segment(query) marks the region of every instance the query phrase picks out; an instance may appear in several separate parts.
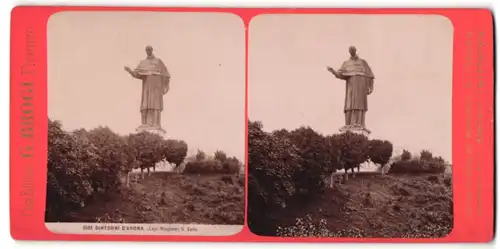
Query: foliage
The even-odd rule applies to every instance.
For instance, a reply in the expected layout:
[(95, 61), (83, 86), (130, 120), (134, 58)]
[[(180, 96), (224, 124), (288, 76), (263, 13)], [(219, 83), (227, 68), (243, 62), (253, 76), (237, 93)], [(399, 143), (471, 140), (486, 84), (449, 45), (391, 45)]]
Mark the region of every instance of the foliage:
[(395, 161), (391, 166), (388, 173), (407, 174), (412, 174), (435, 173), (443, 173), (452, 166), (440, 156), (434, 157), (430, 151), (426, 150), (422, 150), (419, 158), (411, 158), (411, 154), (407, 150), (403, 150), (403, 152), (399, 160)]
[(403, 150), (403, 151), (401, 155), (401, 160), (407, 161), (411, 159), (412, 158), (412, 154), (407, 150)]
[(164, 152), (162, 146), (164, 144), (161, 136), (147, 132), (139, 132), (141, 133), (130, 134), (128, 137), (128, 144), (134, 148), (135, 157), (139, 162), (139, 168), (143, 169), (147, 169), (153, 167), (157, 163), (161, 161), (164, 157), (162, 152)]
[(330, 165), (332, 161), (330, 154), (330, 149), (325, 137), (315, 131), (309, 127), (301, 127), (292, 131), (287, 134), (282, 131), (280, 133), (287, 136), (298, 149), (302, 167), (294, 174), (294, 181), (296, 189), (303, 193), (308, 195), (321, 193), (325, 187), (324, 183), (325, 175), (331, 167)]
[[(130, 175), (134, 179), (131, 187), (124, 190), (120, 195), (108, 200), (104, 203), (100, 202), (91, 203), (83, 208), (70, 213), (67, 218), (58, 221), (65, 222), (88, 223), (122, 223), (131, 224), (144, 223), (169, 224), (176, 223), (189, 224), (234, 225), (243, 225), (245, 214), (244, 176), (211, 175), (197, 176), (174, 174), (170, 172), (157, 172), (142, 180), (139, 180), (140, 176), (136, 174)], [(177, 198), (168, 198), (173, 195)]]
[(388, 173), (407, 174), (412, 174), (435, 173), (444, 173), (449, 165), (445, 161), (438, 158), (433, 158), (430, 160), (413, 159), (407, 160), (401, 160), (394, 162), (390, 168)]
[(354, 168), (359, 167), (359, 165), (365, 162), (369, 159), (369, 141), (367, 137), (361, 134), (354, 133), (350, 132), (346, 132), (341, 134), (332, 136), (334, 141), (333, 143), (336, 148), (338, 148), (340, 161), (339, 169), (344, 169), (346, 170)]
[(296, 190), (294, 182), (294, 177), (297, 173), (302, 171), (300, 153), (299, 149), (288, 139), (280, 139), (263, 131), (262, 126), (258, 123), (249, 122), (249, 152), (248, 159), (250, 175), (254, 176), (259, 180), (259, 184), (263, 191), (258, 193), (265, 201), (269, 206), (279, 206), (286, 205), (286, 201), (294, 194)]
[(51, 121), (49, 118), (48, 123), (48, 171), (46, 205), (46, 215), (48, 219), (57, 219), (63, 210), (71, 210), (85, 206), (85, 202), (94, 193), (91, 183), (91, 175), (94, 169), (98, 168), (97, 161), (98, 157), (96, 149), (89, 144), (79, 140), (76, 136), (69, 134), (62, 130), (60, 122), (56, 121)]
[(206, 159), (207, 155), (206, 157), (206, 153), (201, 150), (198, 150), (196, 155), (195, 157), (197, 161), (201, 161), (205, 159)]
[[(69, 132), (63, 130), (60, 122), (48, 119), (48, 160), (46, 216), (47, 221), (71, 220), (67, 218), (75, 211), (99, 201), (101, 197), (107, 200), (119, 198), (115, 193), (120, 192), (120, 196), (130, 192), (130, 172), (134, 169), (149, 169), (162, 160), (166, 160), (170, 163), (178, 166), (186, 160), (188, 149), (187, 143), (181, 140), (164, 140), (161, 136), (147, 132), (136, 133), (123, 136), (116, 133), (107, 127), (98, 127), (91, 130), (79, 129)], [(222, 150), (217, 153), (218, 160), (212, 159), (207, 159), (205, 154), (200, 151), (195, 157), (204, 159), (188, 166), (187, 172), (204, 173), (239, 174), (242, 164), (236, 157), (228, 157)], [(229, 215), (226, 219), (233, 220), (241, 220), (243, 215)], [(222, 213), (227, 213), (226, 209), (235, 209), (231, 206), (220, 207)], [(137, 180), (132, 176), (132, 184), (137, 185)], [(220, 214), (216, 213), (214, 218), (219, 219)], [(124, 183), (125, 174), (127, 178), (126, 188)], [(235, 180), (229, 181), (232, 185)], [(215, 183), (214, 188), (220, 183)], [(237, 193), (243, 192), (237, 189)]]
[(182, 140), (175, 140), (169, 139), (164, 142), (164, 146), (163, 147), (165, 159), (170, 163), (176, 166), (179, 166), (185, 159), (187, 155), (188, 150), (188, 146), (186, 142)]
[(129, 173), (133, 170), (135, 169), (139, 169), (142, 164), (138, 157), (139, 151), (138, 153), (138, 148), (134, 147), (134, 144), (131, 142), (136, 138), (131, 138), (135, 135), (134, 134), (130, 134), (126, 136), (122, 136), (127, 146), (125, 148), (125, 153), (127, 160), (128, 165), (125, 167), (123, 169), (125, 173)]
[(239, 174), (242, 163), (235, 157), (230, 158), (226, 158), (226, 160), (222, 161), (213, 158), (209, 158), (200, 160), (196, 160), (188, 162), (187, 163), (183, 172), (183, 173), (188, 174)]
[(218, 160), (222, 163), (227, 160), (227, 156), (226, 153), (220, 150), (219, 150), (214, 153), (214, 159)]
[(290, 226), (286, 226), (284, 227), (278, 226), (277, 231), (277, 236), (284, 237), (313, 237), (318, 238), (333, 237), (334, 234), (328, 229), (326, 220), (322, 219), (318, 222), (313, 220), (312, 215), (308, 214), (303, 218), (297, 218), (296, 223)]
[(381, 140), (375, 139), (374, 140), (370, 140), (369, 145), (369, 157), (372, 162), (381, 166), (383, 166), (387, 164), (391, 158), (392, 156), (393, 150), (393, 146), (391, 142), (385, 140)]
[(99, 167), (94, 170), (91, 177), (93, 187), (95, 191), (103, 191), (105, 192), (118, 190), (121, 184), (120, 179), (122, 172), (127, 171), (128, 167), (133, 164), (133, 158), (127, 156), (128, 151), (127, 148), (127, 142), (125, 138), (115, 133), (107, 127), (99, 127), (89, 131), (85, 135), (88, 140), (97, 150), (99, 155), (97, 162)]
[(290, 226), (278, 226), (277, 228), (276, 235), (280, 237), (299, 237), (320, 238), (337, 237), (360, 238), (366, 237), (361, 230), (353, 228), (349, 229), (344, 229), (334, 232), (333, 232), (328, 228), (327, 219), (314, 219), (311, 214), (306, 214), (305, 218), (296, 218), (296, 223)]
[[(382, 166), (392, 162), (393, 144), (389, 141), (376, 139), (371, 141), (364, 135), (350, 132), (328, 135), (323, 135), (308, 127), (301, 127), (291, 131), (280, 129), (269, 132), (263, 131), (263, 124), (258, 121), (249, 121), (248, 126), (248, 225), (253, 233), (264, 236), (307, 237), (363, 237), (370, 231), (354, 227), (346, 226), (339, 230), (332, 231), (328, 229), (327, 222), (314, 220), (311, 215), (300, 219), (292, 226), (280, 224), (290, 224), (287, 220), (294, 210), (301, 212), (309, 203), (312, 211), (316, 212), (319, 208), (315, 206), (316, 201), (328, 200), (327, 207), (338, 210), (344, 210), (342, 206), (336, 207), (336, 205), (349, 200), (351, 196), (340, 195), (333, 198), (330, 194), (341, 193), (343, 189), (349, 189), (349, 185), (338, 184), (336, 189), (324, 190), (325, 182), (324, 177), (330, 173), (340, 170), (359, 169), (360, 165), (369, 160)], [(401, 158), (394, 161), (389, 173), (411, 172), (418, 173), (436, 173), (445, 171), (443, 165), (450, 166), (441, 157), (434, 157), (430, 160), (411, 159), (411, 154), (405, 150)], [(374, 205), (369, 194), (365, 194), (363, 200), (354, 203), (349, 212), (359, 209), (360, 205)], [(340, 211), (327, 211), (322, 207), (316, 215), (333, 218), (338, 219), (334, 213)], [(312, 197), (322, 191), (328, 191), (329, 195), (324, 198), (304, 199), (302, 193)], [(381, 179), (393, 179), (391, 176)]]
[(222, 172), (228, 174), (236, 174), (241, 173), (243, 166), (243, 164), (238, 158), (234, 157), (229, 157), (222, 161)]
[(248, 208), (248, 222), (253, 232), (259, 234), (268, 233), (272, 226), (272, 218), (268, 215), (273, 213), (273, 210), (280, 209), (287, 206), (288, 202), (296, 192), (294, 181), (297, 172), (301, 171), (301, 161), (299, 149), (288, 139), (282, 139), (275, 135), (263, 131), (262, 123), (249, 121), (248, 126), (248, 203), (250, 204)]
[(422, 150), (420, 154), (420, 159), (423, 160), (429, 161), (433, 159), (433, 155), (430, 151), (426, 150)]
[(183, 173), (188, 174), (200, 174), (221, 173), (222, 171), (222, 164), (220, 161), (213, 159), (202, 159), (200, 160), (193, 161), (187, 163)]

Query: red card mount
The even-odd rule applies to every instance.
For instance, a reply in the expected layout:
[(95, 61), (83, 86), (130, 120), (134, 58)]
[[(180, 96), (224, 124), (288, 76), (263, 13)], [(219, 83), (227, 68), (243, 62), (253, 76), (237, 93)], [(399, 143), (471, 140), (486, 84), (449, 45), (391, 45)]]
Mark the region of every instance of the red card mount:
[[(300, 9), (184, 8), (118, 7), (22, 6), (12, 9), (11, 47), (10, 182), (11, 235), (16, 240), (85, 240), (108, 241), (202, 241), (225, 242), (487, 242), (493, 239), (494, 213), (494, 108), (493, 55), (494, 49), (492, 12), (484, 9)], [(314, 16), (355, 14), (360, 15), (437, 15), (447, 18), (453, 25), (452, 102), (451, 120), (453, 170), (452, 175), (452, 229), (448, 235), (438, 238), (395, 238), (373, 236), (297, 237), (258, 236), (250, 230), (249, 208), (256, 197), (246, 198), (253, 189), (248, 178), (253, 172), (253, 164), (247, 155), (252, 136), (245, 136), (245, 155), (242, 160), (246, 174), (239, 186), (237, 176), (229, 176), (219, 181), (228, 181), (235, 192), (234, 198), (240, 200), (241, 206), (229, 206), (228, 210), (241, 210), (241, 224), (234, 220), (236, 228), (228, 226), (204, 227), (191, 220), (191, 225), (173, 226), (161, 224), (147, 225), (112, 222), (108, 224), (102, 216), (96, 221), (73, 222), (71, 226), (48, 225), (46, 206), (52, 184), (64, 184), (53, 179), (61, 169), (48, 170), (49, 144), (48, 106), (50, 93), (48, 89), (49, 74), (48, 29), (49, 19), (56, 14), (68, 12), (91, 13), (109, 12), (113, 13), (140, 12), (161, 13), (228, 13), (241, 19), (244, 24), (244, 36), (241, 40), (246, 53), (241, 65), (245, 67), (241, 97), (245, 96), (244, 108), (238, 117), (248, 124), (249, 110), (253, 109), (251, 64), (252, 20), (257, 16), (267, 14), (289, 16), (293, 15)], [(78, 173), (65, 180), (66, 188), (82, 194), (86, 191), (98, 191), (102, 186), (78, 185), (79, 179), (93, 170), (91, 166), (84, 164)], [(144, 207), (142, 213), (163, 212), (171, 219), (180, 219), (191, 209), (197, 210), (196, 197), (191, 197), (178, 213), (160, 206)], [(156, 74), (134, 75), (147, 82), (155, 77), (169, 80), (168, 71)], [(182, 175), (167, 174), (173, 186), (180, 185), (185, 180)], [(168, 201), (186, 198), (164, 192), (157, 195)], [(146, 108), (143, 124), (147, 124), (157, 116)], [(75, 201), (73, 193), (67, 192), (64, 199), (85, 207), (84, 201)], [(175, 71), (172, 75), (172, 87), (166, 91), (167, 96), (177, 91)], [(222, 210), (226, 202), (222, 201), (212, 210)], [(227, 194), (229, 190), (220, 183), (219, 191)], [(140, 182), (141, 176), (125, 181)], [(196, 167), (194, 162), (188, 162), (186, 168)], [(249, 134), (249, 125), (240, 131)], [(48, 205), (58, 209), (64, 204), (57, 202), (61, 205)], [(123, 38), (121, 43), (126, 44), (132, 41)], [(84, 58), (86, 54), (80, 54), (74, 60)], [(65, 167), (71, 167), (71, 162), (64, 161)], [(207, 185), (214, 184), (215, 180), (207, 180)], [(169, 127), (162, 131), (169, 136)], [(58, 46), (73, 46), (61, 42)], [(360, 48), (361, 57), (367, 51)], [(91, 74), (92, 68), (82, 70)], [(169, 233), (158, 233), (162, 230), (170, 230)], [(192, 233), (181, 234), (185, 229)], [(75, 144), (65, 144), (74, 149)], [(119, 215), (108, 212), (108, 216)], [(207, 215), (204, 219), (216, 217)], [(191, 191), (201, 191), (191, 187)], [(88, 181), (91, 185), (97, 181)], [(287, 205), (283, 200), (283, 209)], [(133, 76), (136, 71), (130, 70)], [(74, 211), (79, 207), (72, 206)], [(377, 219), (374, 215), (371, 220)]]

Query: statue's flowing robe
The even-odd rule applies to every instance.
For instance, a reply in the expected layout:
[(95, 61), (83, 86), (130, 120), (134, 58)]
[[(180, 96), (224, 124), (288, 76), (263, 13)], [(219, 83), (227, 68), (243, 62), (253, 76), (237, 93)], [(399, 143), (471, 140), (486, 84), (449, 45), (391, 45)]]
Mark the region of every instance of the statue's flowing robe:
[(139, 75), (142, 80), (142, 86), (141, 111), (150, 110), (163, 111), (163, 96), (165, 92), (169, 90), (170, 78), (171, 77), (165, 65), (161, 59), (151, 56), (141, 61), (133, 73)]
[(368, 109), (367, 97), (369, 89), (373, 89), (374, 75), (367, 62), (361, 58), (355, 57), (344, 62), (338, 72), (342, 79), (346, 80), (346, 88), (344, 110), (346, 114), (346, 125), (360, 125), (364, 126), (364, 119), (365, 113)]

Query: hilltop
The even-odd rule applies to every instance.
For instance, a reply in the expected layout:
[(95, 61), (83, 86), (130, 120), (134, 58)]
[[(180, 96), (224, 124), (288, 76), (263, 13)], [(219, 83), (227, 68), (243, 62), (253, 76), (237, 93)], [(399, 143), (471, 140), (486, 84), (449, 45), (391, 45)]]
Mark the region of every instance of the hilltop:
[(244, 224), (244, 176), (212, 174), (207, 175), (189, 174), (179, 174), (164, 171), (162, 172), (152, 172), (150, 176), (146, 174), (143, 180), (138, 173), (132, 173), (130, 188), (124, 188), (117, 194), (111, 196), (97, 198), (82, 208), (67, 215), (61, 222), (95, 222), (128, 223), (178, 223), (217, 224)]
[[(324, 192), (302, 205), (292, 205), (278, 213), (276, 220), (279, 226), (284, 227), (282, 236), (287, 236), (288, 231), (313, 224), (319, 229), (331, 232), (330, 236), (337, 237), (388, 237), (392, 238), (403, 237), (430, 237), (428, 238), (445, 236), (451, 231), (453, 223), (453, 204), (451, 182), (451, 174), (427, 174), (413, 175), (395, 174), (383, 175), (373, 172), (362, 172), (345, 182), (341, 183), (342, 175), (338, 175), (337, 184), (332, 188), (326, 188)], [(302, 219), (297, 221), (297, 216)]]

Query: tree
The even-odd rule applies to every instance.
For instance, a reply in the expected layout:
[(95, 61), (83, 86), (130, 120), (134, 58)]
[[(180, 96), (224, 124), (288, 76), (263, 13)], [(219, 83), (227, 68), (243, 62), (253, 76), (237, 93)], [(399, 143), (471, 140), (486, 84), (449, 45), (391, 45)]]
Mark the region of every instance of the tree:
[(402, 154), (401, 155), (401, 160), (407, 161), (411, 159), (412, 159), (412, 154), (407, 150), (403, 150)]
[(227, 157), (222, 163), (222, 171), (227, 174), (238, 174), (240, 173), (243, 166), (243, 164), (238, 158), (234, 157)]
[(300, 152), (296, 146), (288, 139), (281, 139), (262, 130), (263, 127), (261, 122), (253, 122), (249, 121), (248, 126), (248, 205), (248, 225), (253, 232), (259, 235), (264, 234), (274, 233), (273, 224), (274, 219), (273, 210), (280, 210), (287, 205), (292, 196), (296, 193), (294, 178), (297, 172), (301, 172), (300, 157)]
[(372, 162), (379, 165), (381, 167), (382, 167), (388, 163), (392, 156), (393, 151), (393, 147), (392, 143), (386, 140), (382, 140), (374, 139), (375, 140), (370, 140), (369, 145), (369, 157)]
[(107, 127), (98, 127), (87, 132), (86, 137), (91, 144), (96, 147), (99, 156), (98, 161), (99, 168), (93, 172), (92, 178), (93, 186), (95, 191), (103, 191), (105, 192), (118, 190), (120, 185), (121, 174), (128, 171), (128, 168), (131, 162), (127, 161), (132, 158), (127, 157), (127, 142), (125, 138), (115, 133)]
[(188, 150), (188, 146), (186, 142), (182, 140), (172, 140), (170, 139), (165, 141), (164, 154), (167, 161), (175, 166), (175, 170), (179, 173), (179, 165), (181, 165), (184, 161), (187, 155)]
[(154, 167), (155, 164), (159, 162), (163, 159), (163, 153), (162, 149), (163, 141), (162, 137), (156, 134), (151, 133), (147, 132), (139, 132), (141, 133), (132, 134), (128, 136), (128, 142), (129, 146), (133, 146), (136, 154), (135, 157), (138, 161), (139, 167), (141, 170), (141, 177), (144, 178), (144, 169), (147, 169), (149, 176), (150, 174), (150, 168)]
[(195, 157), (197, 161), (201, 161), (205, 159), (206, 159), (206, 153), (201, 150), (198, 150), (196, 155)]
[(67, 211), (83, 207), (94, 192), (91, 183), (91, 173), (98, 167), (97, 162), (98, 156), (94, 147), (87, 143), (81, 142), (78, 137), (70, 134), (64, 131), (60, 122), (48, 119), (48, 162), (46, 202), (46, 220), (51, 221), (59, 221)]
[(220, 150), (218, 150), (214, 153), (214, 157), (217, 161), (218, 160), (222, 163), (223, 163), (227, 160), (227, 156), (226, 153)]
[(369, 155), (368, 150), (369, 146), (369, 142), (368, 138), (364, 135), (351, 132), (349, 131), (338, 135), (334, 135), (335, 143), (339, 151), (340, 167), (345, 170), (344, 177), (346, 181), (348, 178), (347, 171), (351, 168), (353, 178), (355, 177), (354, 168), (358, 168), (358, 172), (361, 164), (365, 162), (369, 159)]
[(427, 150), (422, 150), (420, 154), (420, 158), (421, 160), (430, 161), (433, 159), (433, 155), (432, 152), (431, 152)]
[(141, 165), (141, 163), (138, 159), (138, 153), (137, 149), (133, 143), (132, 144), (133, 138), (130, 137), (133, 135), (128, 135), (124, 137), (124, 138), (126, 142), (125, 155), (126, 155), (127, 167), (123, 168), (126, 174), (126, 186), (129, 187), (130, 185), (130, 175), (133, 169), (139, 169)]
[(287, 136), (299, 150), (299, 154), (301, 158), (301, 171), (297, 172), (295, 176), (295, 180), (296, 188), (308, 196), (322, 192), (324, 188), (324, 177), (330, 167), (331, 159), (329, 154), (330, 150), (327, 142), (324, 136), (318, 133), (309, 127), (301, 127), (288, 133)]
[(339, 135), (329, 135), (325, 137), (327, 149), (328, 149), (329, 161), (330, 162), (325, 165), (326, 166), (326, 170), (327, 172), (330, 176), (330, 188), (333, 188), (333, 181), (334, 175), (338, 169), (339, 170), (344, 169), (341, 159), (341, 151), (340, 149), (342, 145), (341, 146), (340, 140), (341, 142)]

